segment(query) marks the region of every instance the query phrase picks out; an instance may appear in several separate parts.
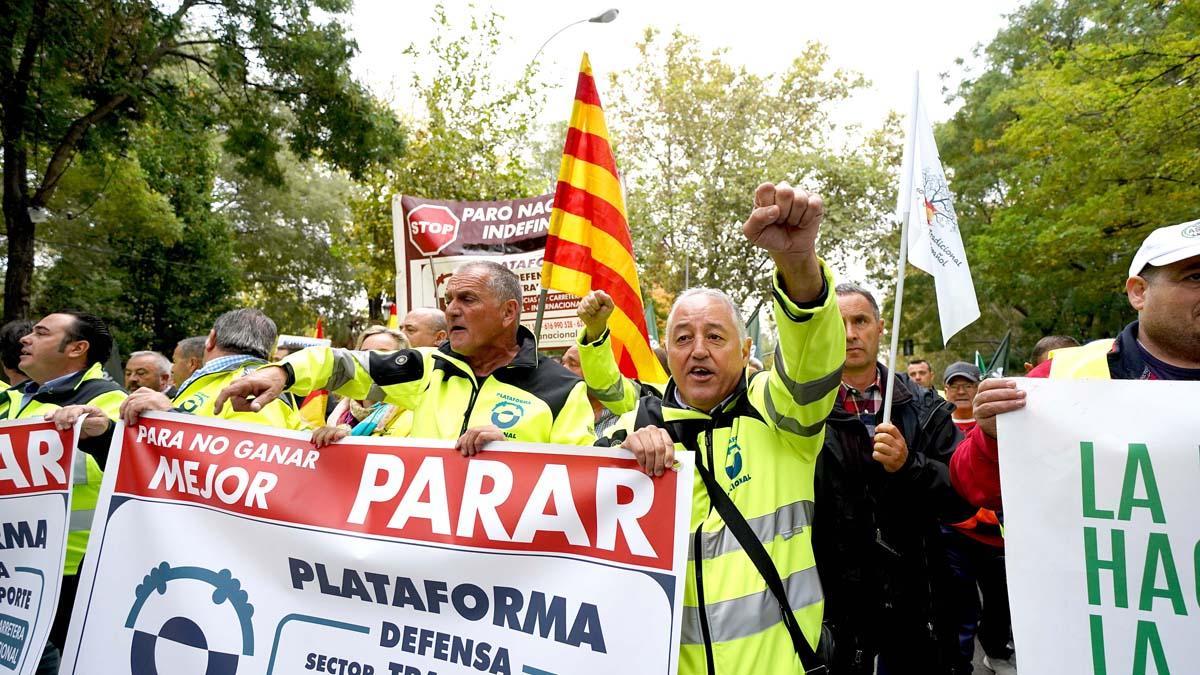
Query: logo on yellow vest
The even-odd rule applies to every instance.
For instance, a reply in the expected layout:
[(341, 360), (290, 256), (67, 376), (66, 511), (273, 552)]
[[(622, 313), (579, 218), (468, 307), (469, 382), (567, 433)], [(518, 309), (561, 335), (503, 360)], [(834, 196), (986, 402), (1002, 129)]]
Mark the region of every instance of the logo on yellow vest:
[(730, 489), (731, 492), (742, 484), (751, 480), (751, 476), (747, 473), (743, 475), (744, 462), (740, 447), (735, 436), (731, 436), (727, 445), (726, 453), (725, 470), (727, 476), (732, 482)]

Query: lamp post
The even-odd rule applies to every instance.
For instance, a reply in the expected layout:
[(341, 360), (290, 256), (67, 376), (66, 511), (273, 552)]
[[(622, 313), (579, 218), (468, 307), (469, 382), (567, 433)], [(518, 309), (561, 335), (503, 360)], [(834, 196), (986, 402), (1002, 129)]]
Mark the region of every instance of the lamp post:
[[(573, 26), (584, 22), (599, 23), (610, 23), (618, 17), (619, 10), (611, 8), (602, 13), (592, 17), (575, 21), (564, 26), (552, 34), (543, 42), (526, 68), (527, 73), (531, 72), (543, 50), (553, 38)], [(534, 330), (535, 338), (539, 340), (544, 313), (547, 291), (543, 286), (539, 294)]]
[(575, 25), (586, 22), (597, 23), (609, 23), (616, 19), (619, 13), (619, 9), (611, 8), (600, 14), (589, 18), (577, 20), (566, 25), (561, 28), (547, 38), (538, 49), (530, 63), (531, 66), (535, 63), (548, 43), (555, 37), (569, 28)]

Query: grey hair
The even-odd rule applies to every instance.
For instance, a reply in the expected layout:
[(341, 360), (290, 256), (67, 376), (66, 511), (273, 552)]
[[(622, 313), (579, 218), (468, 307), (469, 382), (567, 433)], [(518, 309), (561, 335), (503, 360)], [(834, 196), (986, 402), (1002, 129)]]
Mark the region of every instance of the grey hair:
[(693, 297), (701, 296), (718, 300), (730, 310), (740, 343), (748, 337), (748, 329), (740, 311), (730, 297), (722, 291), (716, 289), (701, 287), (686, 289), (676, 299), (667, 318), (667, 328), (669, 333), (677, 309), (683, 301)]
[(249, 355), (265, 360), (269, 359), (275, 345), (277, 330), (275, 323), (260, 310), (248, 308), (243, 308), (224, 313), (215, 321), (213, 327), (217, 347), (233, 354)]
[(872, 293), (859, 285), (852, 283), (840, 283), (835, 288), (835, 292), (838, 296), (853, 295), (857, 294), (865, 298), (869, 303), (872, 308), (876, 320), (881, 319), (881, 314), (879, 305)]
[(171, 369), (171, 361), (162, 354), (155, 351), (136, 351), (129, 354), (126, 363), (137, 357), (151, 357), (161, 373), (170, 373)]
[(176, 348), (180, 353), (183, 358), (192, 358), (203, 359), (207, 336), (195, 336), (183, 339), (178, 342)]
[(487, 286), (502, 303), (513, 299), (517, 304), (518, 319), (521, 312), (523, 301), (523, 295), (521, 283), (519, 277), (507, 267), (499, 263), (481, 260), (466, 263), (457, 268), (456, 273), (467, 271), (483, 271), (487, 276)]
[(355, 344), (357, 349), (362, 349), (362, 346), (366, 339), (375, 335), (386, 334), (396, 341), (398, 345), (397, 349), (406, 349), (411, 346), (407, 337), (403, 332), (380, 325), (371, 325), (360, 333)]

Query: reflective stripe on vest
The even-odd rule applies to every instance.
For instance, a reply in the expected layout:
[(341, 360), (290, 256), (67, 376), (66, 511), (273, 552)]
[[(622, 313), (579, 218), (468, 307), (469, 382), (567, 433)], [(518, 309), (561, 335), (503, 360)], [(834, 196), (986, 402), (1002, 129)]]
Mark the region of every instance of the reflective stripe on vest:
[(1112, 339), (1096, 340), (1083, 346), (1054, 350), (1051, 354), (1051, 366), (1049, 375), (1050, 379), (1111, 379), (1107, 357), (1115, 341)]
[(90, 531), (95, 512), (95, 509), (81, 510), (73, 510), (70, 512), (69, 531), (73, 532), (80, 531)]
[[(814, 514), (814, 502), (806, 500), (802, 500), (781, 507), (772, 513), (748, 519), (747, 522), (760, 541), (766, 544), (781, 536), (786, 540), (798, 534), (811, 525)], [(742, 550), (742, 546), (726, 525), (714, 532), (703, 532), (701, 536), (701, 544), (704, 559), (712, 559), (730, 552)], [(688, 560), (695, 560), (695, 539), (689, 537)]]
[(88, 475), (86, 457), (84, 452), (76, 450), (73, 460), (72, 477), (72, 485), (84, 485), (88, 484)]
[[(758, 593), (734, 599), (706, 603), (705, 609), (708, 619), (712, 643), (726, 642), (750, 636), (769, 629), (782, 622), (779, 604), (769, 589)], [(797, 572), (782, 580), (793, 612), (822, 601), (823, 597), (817, 569), (815, 566)], [(699, 608), (685, 605), (683, 609), (681, 639), (682, 644), (704, 644), (700, 623)]]
[(94, 458), (86, 453), (77, 450), (73, 462), (72, 492), (66, 552), (64, 563), (64, 573), (68, 575), (78, 574), (87, 545), (103, 478), (103, 474)]

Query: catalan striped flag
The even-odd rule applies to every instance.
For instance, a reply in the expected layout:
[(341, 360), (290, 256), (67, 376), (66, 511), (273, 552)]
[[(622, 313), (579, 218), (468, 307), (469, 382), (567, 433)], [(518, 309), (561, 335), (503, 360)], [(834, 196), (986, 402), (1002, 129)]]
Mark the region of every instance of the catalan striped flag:
[(615, 310), (609, 322), (613, 350), (621, 372), (626, 376), (653, 383), (666, 382), (667, 376), (651, 348), (620, 181), (589, 59), (584, 53), (553, 204), (541, 280), (543, 287), (582, 297), (592, 290), (604, 290), (614, 299)]
[(387, 329), (399, 330), (400, 326), (397, 305), (394, 301), (391, 305), (388, 318), (386, 324)]
[[(316, 428), (326, 425), (326, 414), (329, 392), (325, 389), (319, 389), (311, 392), (304, 398), (299, 407), (300, 416), (310, 428)], [(314, 338), (324, 338), (323, 323), (322, 317), (318, 317), (314, 332)]]

